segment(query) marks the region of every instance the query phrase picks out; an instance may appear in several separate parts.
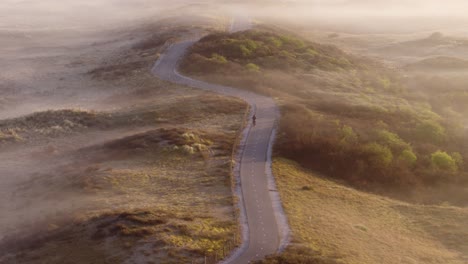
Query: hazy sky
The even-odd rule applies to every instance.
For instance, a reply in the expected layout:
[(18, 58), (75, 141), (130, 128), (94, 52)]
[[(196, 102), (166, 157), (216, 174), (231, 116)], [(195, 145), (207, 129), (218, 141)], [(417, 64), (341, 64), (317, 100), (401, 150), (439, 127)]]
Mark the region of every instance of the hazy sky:
[[(108, 24), (116, 22), (122, 23), (133, 20), (142, 19), (151, 15), (169, 6), (166, 1), (158, 0), (0, 0), (0, 28), (6, 28), (10, 27), (17, 28), (42, 27), (47, 28), (82, 27), (85, 25), (98, 25)], [(171, 1), (170, 5), (174, 6), (178, 1)]]
[[(239, 2), (209, 0), (201, 1), (179, 0), (45, 0), (0, 0), (0, 29), (42, 28), (70, 28), (88, 26), (101, 26), (138, 20), (164, 13), (163, 10), (170, 8), (175, 9), (183, 4), (216, 3), (223, 5)], [(280, 17), (287, 15), (298, 18), (309, 18), (338, 19), (351, 18), (362, 19), (367, 17), (382, 18), (389, 17), (393, 18), (404, 17), (423, 17), (427, 19), (467, 19), (468, 9), (468, 0), (336, 0), (282, 0), (268, 1), (262, 0), (252, 11), (261, 12)], [(245, 1), (250, 4), (255, 0)]]

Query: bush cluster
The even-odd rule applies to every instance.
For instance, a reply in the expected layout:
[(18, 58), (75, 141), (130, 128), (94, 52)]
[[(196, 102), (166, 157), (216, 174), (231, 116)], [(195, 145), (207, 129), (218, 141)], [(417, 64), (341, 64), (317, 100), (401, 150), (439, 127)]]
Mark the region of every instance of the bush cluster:
[[(397, 132), (408, 130), (386, 125), (382, 128), (382, 121), (370, 125), (358, 124), (354, 127), (335, 120), (323, 118), (319, 113), (314, 114), (306, 108), (293, 105), (288, 105), (282, 109), (283, 114), (280, 124), (281, 136), (276, 149), (279, 154), (298, 161), (304, 166), (321, 172), (327, 175), (342, 179), (358, 187), (373, 189), (377, 187), (384, 188), (396, 188), (400, 190), (411, 190), (414, 186), (431, 185), (439, 183), (455, 182), (464, 180), (466, 174), (463, 163), (464, 157), (457, 151), (450, 152), (441, 150), (448, 145), (446, 141), (442, 142), (439, 137), (431, 137), (423, 141), (419, 137), (402, 139)], [(419, 125), (411, 128), (415, 134), (419, 129)]]

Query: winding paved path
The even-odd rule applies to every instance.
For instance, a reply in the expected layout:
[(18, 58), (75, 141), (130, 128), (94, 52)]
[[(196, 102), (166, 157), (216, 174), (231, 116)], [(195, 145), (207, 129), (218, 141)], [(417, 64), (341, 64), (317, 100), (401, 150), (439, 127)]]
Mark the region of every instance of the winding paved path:
[[(177, 70), (178, 63), (188, 50), (198, 39), (192, 39), (173, 44), (157, 62), (152, 70), (154, 74), (162, 79), (175, 83), (243, 99), (250, 104), (257, 117), (257, 126), (249, 126), (244, 132), (244, 137), (242, 142), (238, 174), (240, 184), (237, 193), (240, 199), (239, 205), (241, 213), (241, 223), (243, 227), (243, 242), (240, 248), (222, 263), (246, 264), (253, 260), (258, 260), (267, 255), (275, 253), (287, 244), (289, 235), (286, 218), (283, 212), (281, 204), (271, 171), (271, 148), (274, 139), (276, 122), (279, 115), (278, 109), (273, 99), (246, 91), (220, 85), (208, 83), (183, 76)], [(245, 29), (246, 22), (238, 23), (234, 21), (230, 31), (236, 31)]]

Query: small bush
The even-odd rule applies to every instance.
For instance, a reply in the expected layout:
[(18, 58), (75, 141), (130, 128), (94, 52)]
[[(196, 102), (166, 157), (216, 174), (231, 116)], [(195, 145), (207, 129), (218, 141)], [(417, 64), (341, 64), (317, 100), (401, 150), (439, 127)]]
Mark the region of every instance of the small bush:
[(432, 165), (436, 168), (441, 170), (452, 171), (457, 171), (458, 168), (455, 159), (453, 159), (450, 155), (445, 152), (439, 151), (437, 151), (431, 155), (431, 159)]
[(440, 124), (435, 121), (431, 120), (426, 120), (421, 123), (417, 126), (416, 131), (417, 134), (422, 140), (435, 143), (439, 143), (444, 141), (446, 136), (445, 129)]
[(183, 145), (182, 148), (182, 149), (184, 152), (185, 153), (191, 155), (195, 153), (195, 149), (192, 147), (187, 145)]
[(216, 53), (214, 53), (211, 58), (213, 61), (218, 62), (222, 64), (224, 64), (228, 63), (228, 61), (225, 57), (220, 55)]
[(357, 142), (358, 140), (358, 136), (354, 131), (352, 127), (345, 125), (341, 128), (341, 137), (342, 143), (352, 144)]
[(451, 153), (451, 156), (454, 160), (456, 164), (459, 169), (463, 167), (464, 163), (463, 156), (458, 152), (455, 152)]
[(417, 157), (415, 153), (410, 149), (406, 149), (405, 148), (398, 158), (399, 161), (402, 162), (407, 165), (412, 166), (416, 163), (417, 159)]
[(368, 154), (369, 155), (369, 159), (370, 165), (376, 168), (384, 168), (388, 167), (393, 160), (393, 155), (391, 151), (387, 146), (381, 145), (377, 143), (369, 143), (371, 144), (367, 144), (364, 148), (364, 152)]
[(248, 63), (245, 67), (248, 71), (253, 72), (260, 72), (260, 67), (257, 65), (252, 63)]
[(396, 134), (387, 130), (383, 129), (377, 131), (377, 135), (379, 142), (389, 147), (393, 150), (401, 151), (401, 150), (410, 148), (410, 145), (407, 143)]

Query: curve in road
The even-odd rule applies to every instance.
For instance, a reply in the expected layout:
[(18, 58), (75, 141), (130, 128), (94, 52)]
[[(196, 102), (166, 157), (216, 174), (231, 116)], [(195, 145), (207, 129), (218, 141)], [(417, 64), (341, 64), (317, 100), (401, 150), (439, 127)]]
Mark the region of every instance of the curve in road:
[[(271, 149), (274, 139), (276, 123), (279, 113), (277, 106), (273, 99), (247, 91), (197, 80), (181, 75), (177, 70), (178, 63), (188, 50), (198, 39), (192, 39), (172, 44), (154, 65), (152, 72), (161, 79), (175, 83), (243, 99), (254, 109), (257, 117), (257, 122), (256, 126), (249, 125), (244, 132), (244, 136), (241, 145), (240, 161), (237, 168), (238, 185), (237, 192), (241, 214), (241, 223), (243, 231), (243, 245), (222, 263), (245, 264), (255, 260), (263, 259), (267, 255), (273, 254), (283, 249), (287, 245), (289, 238), (289, 231), (286, 218), (275, 185), (271, 170)], [(235, 25), (230, 28), (244, 28)]]

